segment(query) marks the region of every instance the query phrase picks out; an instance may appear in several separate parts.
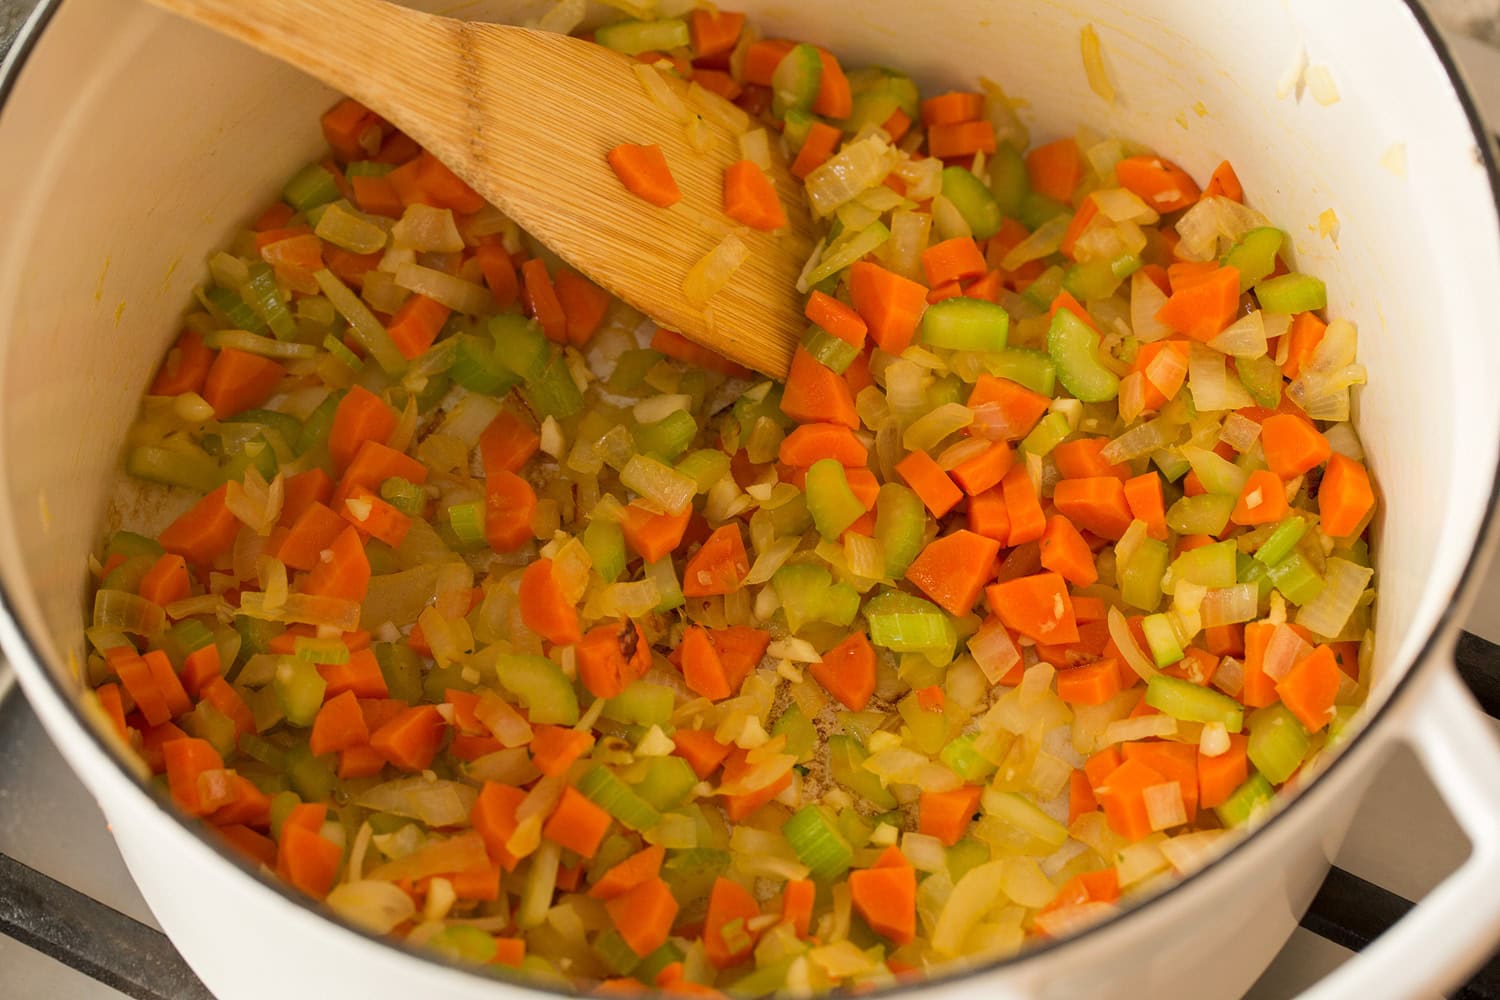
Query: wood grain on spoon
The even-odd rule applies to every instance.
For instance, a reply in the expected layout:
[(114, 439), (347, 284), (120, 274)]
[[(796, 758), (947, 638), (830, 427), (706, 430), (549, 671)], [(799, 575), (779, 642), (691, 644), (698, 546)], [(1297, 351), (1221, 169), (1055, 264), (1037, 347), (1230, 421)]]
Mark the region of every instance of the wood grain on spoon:
[[(686, 123), (647, 95), (631, 59), (591, 43), (553, 33), (433, 16), (376, 0), (149, 0), (296, 66), (369, 107), (415, 139), (496, 206), (579, 270), (657, 322), (758, 371), (782, 378), (805, 326), (796, 280), (814, 245), (802, 188), (774, 149), (771, 175), (791, 223), (787, 230), (774, 235), (743, 229), (722, 213), (724, 168), (740, 158), (739, 135), (724, 119), (744, 116), (721, 98), (662, 73), (691, 112), (701, 114), (709, 139), (704, 153), (690, 145)], [(606, 151), (624, 142), (661, 145), (685, 198), (671, 209), (659, 209), (628, 193), (606, 163)], [(690, 303), (683, 293), (683, 276), (730, 232), (738, 232), (750, 253), (723, 289), (701, 308)]]

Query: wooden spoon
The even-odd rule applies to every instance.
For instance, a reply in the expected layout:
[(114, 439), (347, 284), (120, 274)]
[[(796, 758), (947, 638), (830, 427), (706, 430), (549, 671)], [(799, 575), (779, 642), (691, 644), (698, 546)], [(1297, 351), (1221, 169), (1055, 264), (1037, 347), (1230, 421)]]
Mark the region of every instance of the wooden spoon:
[[(374, 0), (149, 0), (287, 62), (366, 105), (419, 142), (492, 203), (582, 272), (658, 322), (753, 369), (783, 378), (805, 325), (796, 281), (814, 245), (802, 188), (773, 148), (771, 176), (790, 220), (789, 229), (772, 235), (742, 228), (722, 213), (724, 168), (741, 158), (739, 136), (750, 120), (727, 100), (660, 73), (685, 107), (679, 115), (648, 95), (632, 59), (591, 43), (558, 34), (436, 16)], [(606, 162), (607, 150), (626, 143), (660, 144), (685, 198), (671, 209), (660, 209), (627, 192)], [(723, 289), (701, 306), (689, 302), (682, 287), (687, 271), (733, 232), (750, 251)], [(688, 137), (689, 116), (702, 119), (696, 149)]]

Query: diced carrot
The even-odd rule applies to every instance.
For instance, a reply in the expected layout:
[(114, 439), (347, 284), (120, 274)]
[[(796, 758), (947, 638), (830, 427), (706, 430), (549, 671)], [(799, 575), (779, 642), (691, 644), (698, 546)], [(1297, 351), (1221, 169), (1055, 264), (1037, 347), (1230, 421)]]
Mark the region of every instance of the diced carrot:
[(1324, 336), (1328, 325), (1312, 312), (1302, 312), (1294, 317), (1286, 335), (1289, 337), (1287, 358), (1282, 367), (1282, 372), (1288, 380), (1297, 378), (1301, 372), (1304, 365), (1310, 360)]
[(933, 286), (927, 294), (927, 301), (930, 306), (951, 298), (958, 298), (963, 296), (963, 290), (961, 282), (955, 279), (946, 283)]
[(258, 232), (282, 228), (296, 214), (294, 209), (284, 201), (278, 200), (272, 204), (253, 222), (251, 227), (253, 231)]
[(1125, 495), (1131, 517), (1146, 523), (1148, 530), (1148, 536), (1159, 541), (1167, 541), (1168, 531), (1165, 516), (1165, 506), (1160, 476), (1154, 470), (1127, 480), (1124, 485)]
[(370, 734), (370, 746), (396, 767), (409, 772), (416, 772), (426, 769), (441, 746), (446, 730), (446, 722), (435, 705), (423, 704), (406, 709)]
[(819, 362), (803, 347), (798, 346), (784, 386), (781, 404), (781, 411), (800, 423), (835, 423), (857, 430), (859, 421), (848, 385), (839, 375)]
[(873, 694), (876, 683), (876, 654), (865, 632), (854, 632), (824, 654), (821, 662), (810, 664), (807, 670), (832, 696), (851, 711), (862, 711)]
[(339, 512), (343, 520), (369, 535), (394, 548), (400, 546), (411, 526), (412, 518), (365, 487), (356, 487), (344, 502)]
[(543, 836), (585, 858), (592, 858), (612, 822), (610, 814), (573, 788), (569, 787), (564, 792), (556, 808), (543, 826)]
[(1276, 685), (1276, 690), (1282, 702), (1310, 732), (1318, 732), (1332, 720), (1334, 704), (1342, 675), (1332, 649), (1326, 645), (1319, 645), (1309, 654), (1296, 663), (1292, 668)]
[(1276, 627), (1266, 621), (1246, 624), (1244, 632), (1244, 676), (1240, 699), (1247, 707), (1258, 708), (1274, 704), (1279, 698), (1276, 688), (1276, 682), (1264, 672), (1264, 659), (1266, 650)]
[(912, 941), (915, 937), (916, 915), (916, 882), (915, 871), (910, 865), (902, 864), (853, 871), (849, 874), (848, 881), (852, 905), (872, 930), (886, 938), (899, 947)]
[(1243, 657), (1245, 651), (1244, 640), (1244, 626), (1239, 624), (1228, 624), (1230, 625), (1209, 626), (1204, 629), (1204, 644), (1208, 652), (1216, 656), (1228, 656)]
[[(416, 294), (409, 297), (400, 307), (387, 325), (387, 330), (393, 342), (404, 357), (410, 360), (423, 354), (429, 349), (451, 313), (450, 308), (424, 295)], [(353, 457), (351, 449), (347, 457)]]
[(549, 340), (561, 344), (569, 344), (567, 318), (544, 261), (539, 258), (532, 258), (524, 263), (521, 268), (522, 283), (521, 287), (522, 299), (525, 310), (534, 317)]
[(559, 645), (572, 645), (582, 639), (576, 606), (565, 598), (553, 576), (551, 559), (539, 558), (530, 564), (523, 573), (519, 585), (519, 609), (524, 624), (549, 642)]
[(200, 776), (207, 772), (224, 770), (224, 762), (218, 752), (205, 740), (190, 737), (172, 740), (163, 744), (161, 748), (172, 798), (177, 805), (190, 815), (201, 816), (214, 810), (206, 808), (200, 793)]
[(328, 443), (329, 454), (337, 471), (342, 472), (347, 468), (362, 445), (367, 441), (384, 444), (396, 428), (398, 417), (392, 408), (379, 396), (356, 384), (344, 396), (338, 404), (329, 434)]
[(749, 563), (739, 525), (731, 523), (718, 528), (688, 560), (683, 570), (682, 593), (688, 597), (701, 597), (727, 594), (739, 589), (741, 582), (749, 571)]
[(1074, 479), (1113, 476), (1123, 481), (1130, 478), (1130, 467), (1125, 463), (1112, 464), (1103, 459), (1101, 453), (1104, 447), (1109, 443), (1107, 438), (1081, 438), (1061, 443), (1053, 449), (1052, 456), (1061, 477), (1065, 479)]
[[(899, 143), (904, 136), (908, 133), (913, 122), (904, 110), (898, 107), (894, 110), (881, 127), (890, 135), (892, 143)], [(888, 175), (887, 182), (893, 179), (900, 181), (892, 175)]]
[(673, 733), (674, 754), (686, 760), (700, 779), (707, 779), (723, 762), (730, 752), (730, 747), (717, 741), (710, 732), (702, 730), (680, 729)]
[(1039, 912), (1045, 913), (1071, 906), (1079, 906), (1092, 902), (1112, 902), (1120, 898), (1118, 869), (1110, 868), (1102, 870), (1081, 873), (1068, 880), (1058, 891), (1057, 896)]
[(537, 502), (536, 494), (528, 482), (510, 471), (501, 469), (486, 477), (486, 536), (490, 546), (496, 552), (504, 553), (516, 550), (533, 537), (531, 525)]
[(224, 502), (228, 486), (221, 486), (205, 496), (186, 512), (180, 516), (161, 533), (158, 540), (165, 550), (182, 556), (195, 566), (211, 567), (217, 557), (231, 549), (239, 532), (240, 523)]
[(319, 555), (330, 547), (347, 526), (346, 521), (322, 503), (314, 502), (308, 505), (287, 532), (275, 554), (288, 568), (310, 572), (321, 560)]
[(1231, 514), (1231, 522), (1237, 525), (1259, 525), (1277, 522), (1287, 515), (1288, 505), (1286, 501), (1284, 483), (1273, 473), (1266, 470), (1256, 470), (1250, 474)]
[(658, 562), (673, 552), (681, 542), (691, 516), (691, 511), (687, 510), (677, 515), (655, 514), (635, 503), (623, 507), (620, 524), (627, 546), (648, 562)]
[(1375, 499), (1368, 472), (1362, 464), (1338, 453), (1331, 453), (1327, 460), (1327, 466), (1318, 490), (1318, 500), (1321, 530), (1332, 538), (1352, 537), (1360, 528), (1373, 508)]
[(388, 697), (389, 691), (374, 652), (367, 646), (351, 650), (348, 660), (341, 664), (318, 664), (318, 672), (325, 682), (325, 697), (332, 698), (347, 692), (360, 699), (383, 699)]
[(122, 740), (129, 741), (129, 730), (126, 722), (120, 685), (112, 683), (104, 683), (95, 688), (95, 694), (101, 706), (113, 725), (115, 732)]
[[(408, 165), (413, 172), (402, 196), (407, 205), (417, 201), (439, 208), (445, 208), (461, 214), (472, 214), (484, 207), (486, 201), (431, 153), (422, 151)], [(399, 168), (388, 176), (401, 192), (403, 184), (395, 179), (403, 170)]]
[(613, 697), (621, 693), (627, 685), (644, 674), (652, 662), (650, 647), (638, 625), (628, 620), (621, 622), (606, 622), (595, 626), (574, 646), (578, 676), (590, 693), (599, 698)]
[(964, 835), (975, 816), (983, 788), (978, 785), (962, 785), (957, 788), (947, 791), (922, 791), (918, 801), (919, 833), (935, 837), (948, 846), (956, 844)]
[(963, 293), (964, 297), (982, 300), (998, 304), (1004, 287), (1004, 274), (997, 270), (991, 270), (984, 276), (973, 281), (963, 287)]
[(377, 491), (386, 479), (400, 477), (419, 485), (426, 482), (428, 471), (425, 466), (411, 457), (395, 450), (378, 441), (368, 439), (359, 447), (344, 473), (328, 505), (336, 509), (354, 488), (362, 486)]
[(969, 614), (986, 583), (993, 578), (995, 561), (1000, 548), (999, 542), (967, 530), (958, 530), (928, 544), (908, 567), (905, 578), (951, 614), (961, 617)]
[(677, 915), (679, 906), (669, 886), (657, 876), (643, 882), (619, 896), (605, 903), (606, 910), (621, 937), (637, 956), (644, 957), (665, 944)]
[(805, 179), (811, 172), (830, 158), (837, 148), (843, 134), (839, 129), (820, 121), (815, 121), (812, 125), (791, 166), (791, 171), (798, 179)]
[(774, 187), (761, 168), (752, 161), (742, 159), (730, 165), (724, 172), (723, 205), (725, 214), (736, 221), (757, 230), (773, 231), (787, 226), (787, 216)]
[(1112, 476), (1060, 480), (1054, 487), (1053, 503), (1057, 510), (1076, 525), (1104, 538), (1119, 540), (1129, 527), (1133, 519), (1121, 480)]
[(1024, 438), (1047, 411), (1051, 400), (1012, 381), (981, 373), (966, 403), (972, 409), (990, 407), (997, 411), (1006, 429), (1005, 439), (1014, 441)]
[(480, 269), (486, 285), (499, 306), (503, 309), (513, 306), (519, 299), (520, 286), (513, 260), (502, 244), (485, 244), (476, 248), (474, 254), (479, 263)]
[(590, 340), (602, 322), (613, 299), (609, 293), (570, 269), (562, 268), (553, 280), (554, 291), (566, 318), (566, 333), (568, 342), (576, 346), (582, 346)]
[(1070, 826), (1081, 816), (1098, 810), (1098, 804), (1087, 775), (1082, 769), (1072, 771), (1069, 778), (1069, 817), (1068, 821)]
[(935, 517), (941, 518), (954, 508), (963, 497), (963, 493), (930, 455), (922, 451), (913, 451), (895, 466), (896, 472), (919, 497)]
[(1140, 761), (1130, 760), (1119, 765), (1093, 790), (1105, 813), (1109, 827), (1117, 834), (1133, 841), (1142, 839), (1152, 832), (1145, 805), (1144, 789), (1164, 783), (1168, 778)]
[(282, 512), (278, 525), (290, 528), (312, 503), (326, 504), (333, 492), (333, 481), (321, 467), (315, 467), (286, 479), (284, 483), (284, 496)]
[(858, 348), (864, 348), (868, 327), (863, 318), (851, 307), (819, 290), (814, 290), (810, 296), (804, 310), (805, 317), (829, 333)]
[(295, 887), (317, 898), (323, 898), (333, 886), (342, 858), (342, 849), (316, 832), (297, 826), (289, 827), (283, 826), (278, 855), (278, 870)]
[(985, 590), (990, 608), (1007, 627), (1041, 642), (1056, 644), (1077, 642), (1078, 630), (1066, 581), (1055, 572), (1044, 572), (992, 584)]
[(743, 71), (744, 82), (765, 87), (771, 86), (773, 76), (782, 59), (791, 51), (796, 43), (780, 39), (767, 39), (754, 42), (747, 48)]
[(231, 348), (225, 348), (217, 353), (206, 375), (201, 395), (213, 408), (216, 419), (223, 420), (244, 410), (259, 406), (269, 398), (281, 381), (286, 371), (282, 365), (268, 358)]
[(1236, 202), (1243, 202), (1244, 196), (1242, 185), (1230, 162), (1226, 160), (1221, 162), (1212, 173), (1209, 183), (1203, 193), (1203, 197), (1216, 196), (1225, 197)]
[(745, 378), (750, 376), (749, 370), (708, 348), (699, 345), (675, 332), (658, 328), (653, 335), (650, 345), (652, 349), (678, 361), (733, 377)]
[(590, 897), (604, 901), (611, 900), (659, 874), (665, 855), (665, 849), (659, 845), (651, 845), (618, 863), (606, 871), (594, 882), (588, 893)]
[(820, 76), (819, 89), (812, 107), (813, 112), (824, 117), (838, 120), (847, 118), (852, 112), (852, 91), (851, 86), (836, 57), (825, 49), (818, 48), (822, 71)]
[(1032, 190), (1063, 204), (1069, 202), (1083, 175), (1082, 157), (1076, 141), (1072, 138), (1065, 138), (1035, 147), (1026, 154), (1025, 161)]
[(856, 261), (849, 270), (849, 285), (853, 307), (865, 321), (876, 344), (888, 353), (899, 354), (911, 344), (926, 306), (927, 289), (916, 282), (867, 261)]
[(785, 465), (807, 468), (822, 459), (831, 458), (846, 467), (865, 467), (868, 462), (868, 449), (846, 425), (832, 423), (809, 423), (800, 425), (784, 438), (779, 448), (778, 460)]
[(201, 700), (209, 703), (234, 722), (237, 736), (242, 736), (256, 731), (253, 713), (238, 692), (220, 676), (216, 674), (199, 684)]
[[(1141, 345), (1131, 366), (1131, 373), (1142, 373), (1143, 393), (1143, 403), (1146, 410), (1159, 409), (1177, 394), (1186, 379), (1190, 344), (1185, 340), (1163, 340)], [(1176, 355), (1176, 363), (1170, 364), (1163, 362), (1156, 370), (1157, 377), (1163, 380), (1163, 384), (1159, 385), (1146, 375), (1156, 357), (1163, 352), (1169, 351)]]
[(1195, 745), (1154, 740), (1130, 742), (1120, 745), (1124, 762), (1136, 761), (1162, 774), (1166, 780), (1177, 782), (1181, 791), (1185, 811), (1189, 823), (1195, 822), (1198, 806), (1198, 788), (1197, 765), (1199, 754)]
[(532, 741), (529, 746), (533, 764), (544, 774), (552, 776), (561, 775), (595, 743), (593, 733), (551, 725), (534, 725)]
[(1003, 489), (995, 488), (968, 499), (968, 529), (978, 534), (993, 539), (1002, 545), (1008, 544), (1009, 532), (1009, 519)]
[(506, 844), (517, 828), (516, 811), (527, 794), (521, 789), (486, 780), (470, 812), (470, 823), (483, 840), (488, 854), (492, 861), (507, 871), (513, 871), (520, 860), (507, 849)]
[(138, 588), (138, 595), (162, 607), (189, 596), (192, 590), (185, 559), (180, 555), (168, 552), (159, 557), (141, 579)]
[(977, 153), (993, 154), (996, 148), (996, 138), (993, 124), (987, 119), (933, 126), (928, 129), (927, 141), (929, 155), (944, 160), (970, 157)]
[(371, 572), (363, 543), (356, 528), (348, 526), (327, 550), (331, 558), (321, 559), (303, 580), (302, 593), (331, 597), (357, 602), (363, 602), (368, 588)]
[(366, 107), (350, 98), (344, 98), (321, 116), (321, 124), (324, 137), (338, 158), (345, 163), (366, 158), (378, 152), (381, 140), (380, 118)]
[(1097, 202), (1091, 194), (1083, 199), (1072, 217), (1059, 245), (1059, 251), (1070, 259), (1075, 259), (1075, 248), (1077, 240), (1082, 237), (1098, 214)]
[(1000, 441), (994, 443), (985, 451), (954, 466), (949, 472), (950, 477), (959, 485), (968, 496), (975, 497), (992, 489), (999, 484), (1014, 465), (1015, 453), (1008, 443)]
[(696, 9), (689, 16), (690, 35), (694, 52), (698, 59), (724, 54), (731, 51), (738, 42), (745, 20), (745, 15), (738, 12)]
[(806, 938), (809, 930), (815, 900), (816, 888), (815, 883), (808, 879), (788, 881), (784, 887), (781, 912), (782, 921), (791, 925), (798, 937)]
[(729, 697), (734, 693), (730, 687), (720, 658), (705, 629), (700, 626), (691, 626), (685, 633), (680, 647), (683, 676), (687, 687), (695, 693), (713, 702)]
[(659, 145), (622, 144), (611, 149), (607, 155), (608, 163), (628, 190), (645, 200), (660, 207), (669, 207), (681, 200), (682, 196)]
[(1059, 574), (1070, 583), (1083, 587), (1090, 586), (1098, 580), (1098, 573), (1091, 550), (1081, 535), (1066, 516), (1059, 514), (1048, 519), (1045, 532), (1040, 541), (1040, 560), (1043, 567)]
[(931, 246), (921, 254), (923, 267), (928, 279), (928, 286), (933, 287), (950, 282), (980, 276), (987, 272), (988, 266), (982, 253), (972, 237), (954, 237)]
[(274, 868), (278, 846), (267, 836), (241, 824), (230, 824), (215, 827), (223, 840), (232, 848), (256, 864)]
[[(719, 876), (715, 881), (710, 893), (702, 938), (706, 957), (715, 968), (723, 969), (731, 967), (748, 957), (758, 935), (746, 926), (753, 919), (760, 916), (760, 908), (754, 896), (737, 882)], [(739, 928), (732, 945), (725, 937), (726, 926), (732, 922), (738, 922)]]
[(538, 450), (540, 445), (540, 436), (529, 424), (508, 411), (501, 411), (480, 435), (479, 444), (482, 465), (488, 476), (497, 471), (519, 472)]
[(923, 122), (926, 126), (955, 124), (976, 120), (983, 115), (984, 99), (983, 95), (975, 92), (960, 92), (952, 91), (922, 101), (920, 109)]
[(1326, 437), (1305, 418), (1290, 414), (1276, 413), (1263, 420), (1260, 439), (1269, 469), (1284, 481), (1295, 478), (1328, 460), (1332, 452)]
[(315, 717), (309, 738), (309, 749), (316, 755), (339, 751), (369, 742), (370, 734), (353, 691), (347, 691), (326, 701)]
[(360, 210), (368, 214), (383, 216), (389, 218), (398, 218), (403, 214), (404, 206), (394, 186), (387, 177), (359, 175), (349, 179), (354, 202)]
[(149, 395), (178, 395), (184, 393), (201, 391), (215, 359), (215, 351), (205, 345), (201, 336), (195, 330), (184, 331), (165, 358), (148, 391)]
[(1240, 734), (1229, 736), (1230, 748), (1219, 756), (1211, 757), (1199, 753), (1197, 758), (1198, 802), (1201, 808), (1213, 808), (1223, 804), (1248, 778), (1248, 765), (1247, 756), (1248, 736)]
[(1115, 171), (1121, 186), (1137, 195), (1158, 213), (1165, 214), (1187, 208), (1198, 200), (1200, 192), (1198, 186), (1183, 169), (1174, 163), (1154, 156), (1136, 156), (1123, 159), (1116, 164)]
[(1231, 323), (1238, 309), (1240, 296), (1238, 268), (1226, 265), (1186, 287), (1179, 288), (1175, 283), (1173, 293), (1158, 311), (1156, 318), (1174, 330), (1202, 342), (1209, 342)]
[(1001, 482), (1009, 528), (1006, 545), (1015, 546), (1039, 540), (1045, 535), (1046, 519), (1035, 487), (1024, 465), (1015, 464)]

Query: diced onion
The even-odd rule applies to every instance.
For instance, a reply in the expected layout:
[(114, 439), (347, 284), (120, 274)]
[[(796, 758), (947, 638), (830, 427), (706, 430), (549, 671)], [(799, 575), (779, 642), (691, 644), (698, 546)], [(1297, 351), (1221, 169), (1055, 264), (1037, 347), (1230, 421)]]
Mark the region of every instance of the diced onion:
[(392, 228), (391, 235), (393, 245), (425, 253), (458, 253), (464, 250), (464, 241), (454, 221), (452, 211), (418, 203), (406, 207), (401, 217)]
[(1229, 831), (1218, 829), (1186, 833), (1166, 840), (1158, 846), (1162, 854), (1177, 873), (1185, 874), (1198, 868), (1208, 859), (1219, 851)]
[(1160, 218), (1159, 214), (1138, 195), (1127, 189), (1117, 187), (1095, 191), (1092, 196), (1099, 213), (1113, 222), (1132, 222), (1145, 225), (1155, 224)]
[(1103, 740), (1106, 745), (1130, 742), (1157, 737), (1167, 737), (1175, 735), (1177, 731), (1177, 721), (1165, 714), (1133, 718), (1129, 718), (1109, 723), (1104, 730)]
[(970, 425), (974, 420), (974, 413), (965, 405), (955, 402), (941, 405), (918, 419), (907, 428), (903, 436), (903, 446), (911, 451), (930, 451), (950, 435)]
[[(1103, 460), (1112, 464), (1126, 462), (1149, 455), (1176, 442), (1176, 427), (1159, 418), (1135, 426), (1110, 442), (1101, 450), (1100, 455)], [(976, 409), (976, 423), (979, 423), (979, 411), (982, 407)]]
[(694, 264), (685, 277), (682, 285), (685, 296), (692, 305), (701, 307), (726, 286), (734, 273), (749, 255), (749, 249), (741, 238), (735, 233), (728, 233), (723, 240)]
[(932, 216), (926, 213), (900, 209), (893, 213), (889, 224), (890, 238), (882, 250), (884, 261), (889, 269), (908, 278), (916, 279), (924, 277), (921, 267), (921, 254), (927, 249), (932, 225)]
[(430, 839), (425, 845), (408, 855), (381, 865), (368, 873), (367, 877), (374, 880), (395, 882), (404, 879), (416, 880), (428, 876), (475, 870), (489, 864), (484, 842), (477, 832), (467, 831), (451, 837)]
[(1217, 757), (1227, 752), (1231, 747), (1231, 742), (1225, 724), (1221, 722), (1211, 722), (1204, 725), (1199, 742), (1200, 753), (1206, 757)]
[(387, 232), (381, 227), (338, 201), (325, 207), (314, 230), (315, 234), (326, 241), (356, 254), (372, 254), (383, 249), (387, 241)]
[(740, 145), (741, 157), (753, 163), (764, 171), (769, 171), (771, 167), (771, 160), (768, 134), (764, 128), (758, 128), (746, 132), (740, 136)]
[(414, 292), (425, 296), (457, 312), (469, 315), (483, 315), (493, 311), (495, 298), (485, 287), (442, 272), (413, 263), (402, 264), (395, 274), (397, 284)]
[[(1149, 276), (1138, 269), (1131, 277), (1131, 325), (1134, 336), (1142, 342), (1153, 342), (1163, 339), (1171, 333), (1171, 328), (1156, 318), (1157, 313), (1166, 302), (1167, 297)], [(1172, 352), (1163, 351), (1158, 357)]]
[(1021, 655), (1008, 631), (998, 618), (990, 617), (969, 640), (969, 650), (975, 661), (991, 684), (998, 684), (1021, 659)]
[(805, 180), (809, 204), (816, 216), (828, 216), (867, 189), (880, 184), (895, 165), (895, 152), (883, 136), (872, 134), (862, 139), (846, 144), (841, 151), (812, 171)]
[(326, 596), (295, 593), (288, 595), (281, 607), (271, 607), (264, 594), (255, 592), (243, 592), (240, 599), (240, 613), (253, 618), (279, 622), (327, 626), (346, 632), (355, 631), (359, 628), (361, 605), (357, 602)]
[(691, 503), (697, 491), (696, 481), (651, 457), (635, 454), (620, 473), (621, 483), (660, 508), (663, 512), (674, 515), (682, 513)]
[(1226, 416), (1219, 435), (1219, 440), (1228, 444), (1236, 451), (1242, 454), (1250, 450), (1258, 439), (1261, 431), (1261, 424), (1236, 412)]
[(1175, 252), (1181, 260), (1204, 262), (1217, 258), (1221, 239), (1226, 244), (1232, 244), (1251, 229), (1269, 225), (1268, 220), (1260, 213), (1228, 198), (1219, 196), (1208, 196), (1201, 199), (1178, 220), (1176, 228), (1181, 238)]
[(390, 882), (371, 880), (359, 880), (338, 885), (328, 895), (325, 901), (329, 908), (344, 919), (372, 933), (384, 935), (415, 916), (416, 907), (411, 895), (400, 887)]
[(1200, 413), (1237, 409), (1253, 405), (1254, 401), (1237, 377), (1231, 377), (1226, 370), (1224, 355), (1195, 342), (1189, 354), (1189, 383), (1194, 405)]
[(1211, 680), (1211, 684), (1221, 691), (1232, 696), (1236, 696), (1243, 690), (1244, 676), (1244, 665), (1242, 661), (1226, 656), (1221, 661)]
[(1070, 216), (1062, 214), (1043, 223), (1034, 231), (1009, 251), (1002, 260), (1001, 268), (1008, 271), (1016, 270), (1032, 260), (1040, 259), (1058, 251), (1064, 236), (1070, 223)]
[(1295, 664), (1311, 652), (1311, 648), (1295, 631), (1285, 624), (1276, 626), (1264, 652), (1262, 669), (1264, 674), (1273, 681), (1280, 681), (1291, 671)]
[(689, 110), (662, 74), (652, 65), (640, 62), (633, 62), (632, 67), (648, 97), (680, 122), (685, 122), (695, 116)]
[(1366, 375), (1364, 366), (1356, 362), (1357, 332), (1353, 323), (1343, 319), (1337, 319), (1330, 323), (1312, 356), (1286, 390), (1289, 397), (1306, 411), (1308, 416), (1321, 420), (1344, 421), (1350, 418), (1349, 386), (1365, 383)]
[(935, 872), (945, 871), (947, 866), (946, 848), (941, 840), (933, 836), (911, 832), (902, 833), (900, 848), (903, 855), (916, 871)]
[(1147, 381), (1162, 395), (1169, 399), (1173, 397), (1180, 388), (1184, 377), (1188, 370), (1188, 364), (1176, 350), (1162, 350), (1157, 353), (1147, 365), (1143, 373)]
[(846, 531), (843, 542), (845, 562), (851, 574), (865, 580), (879, 580), (885, 577), (885, 558), (882, 543), (876, 538)]
[(1297, 624), (1320, 636), (1331, 639), (1340, 635), (1374, 574), (1373, 569), (1361, 566), (1340, 558), (1332, 558), (1327, 561), (1324, 586), (1315, 599), (1300, 608), (1296, 620)]
[(1250, 582), (1219, 589), (1210, 590), (1204, 597), (1200, 609), (1204, 627), (1215, 627), (1254, 620), (1257, 616), (1259, 594), (1257, 583)]
[(355, 802), (360, 806), (374, 811), (388, 813), (419, 820), (433, 828), (459, 825), (466, 822), (477, 797), (477, 789), (457, 781), (436, 780), (430, 781), (422, 775), (394, 780), (373, 786), (361, 794)]
[(1221, 332), (1208, 343), (1210, 347), (1231, 356), (1256, 358), (1266, 354), (1267, 341), (1262, 313), (1257, 310), (1239, 318)]
[(151, 636), (158, 634), (166, 626), (165, 614), (162, 608), (149, 600), (127, 591), (111, 589), (101, 589), (95, 593), (93, 620), (93, 628), (109, 627), (136, 635)]
[(969, 933), (986, 913), (992, 909), (1000, 895), (1004, 869), (1004, 861), (993, 861), (974, 867), (964, 874), (950, 893), (931, 934), (931, 947), (940, 954), (954, 956), (961, 954)]
[[(1120, 382), (1118, 401), (1120, 417), (1127, 425), (1133, 423), (1146, 409), (1145, 389), (1146, 379), (1144, 372), (1135, 371), (1126, 375)], [(1165, 354), (1173, 352), (1161, 352)]]
[(1180, 784), (1175, 781), (1169, 781), (1143, 788), (1142, 793), (1149, 825), (1153, 831), (1160, 831), (1188, 822)]

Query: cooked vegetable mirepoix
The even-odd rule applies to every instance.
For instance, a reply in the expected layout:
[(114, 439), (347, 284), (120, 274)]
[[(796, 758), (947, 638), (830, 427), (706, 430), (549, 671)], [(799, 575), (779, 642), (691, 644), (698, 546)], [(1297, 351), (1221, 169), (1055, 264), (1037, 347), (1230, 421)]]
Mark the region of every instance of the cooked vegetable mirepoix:
[[(1204, 860), (1338, 735), (1367, 690), (1374, 576), (1363, 533), (1376, 507), (1350, 414), (1350, 387), (1364, 380), (1351, 323), (1325, 320), (1322, 282), (1289, 270), (1288, 241), (1245, 198), (1227, 162), (1202, 191), (1183, 169), (1123, 140), (1084, 134), (1035, 146), (998, 86), (922, 98), (910, 79), (886, 68), (845, 71), (826, 49), (757, 37), (738, 13), (694, 11), (688, 19), (615, 24), (595, 38), (636, 58), (653, 97), (672, 73), (739, 103), (746, 140), (725, 181), (724, 232), (686, 284), (706, 301), (734, 275), (734, 226), (785, 223), (760, 161), (781, 140), (827, 234), (804, 274), (809, 330), (783, 385), (764, 380), (647, 321), (559, 262), (412, 141), (347, 99), (322, 118), (331, 153), (296, 173), (275, 205), (221, 254), (130, 429), (127, 471), (161, 485), (170, 524), (131, 524), (111, 534), (99, 561), (88, 670), (100, 705), (182, 809), (346, 919), (481, 966), (516, 966), (545, 982), (756, 994), (873, 985), (1065, 934)], [(634, 193), (665, 206), (682, 197), (652, 136), (622, 136), (609, 164)]]

